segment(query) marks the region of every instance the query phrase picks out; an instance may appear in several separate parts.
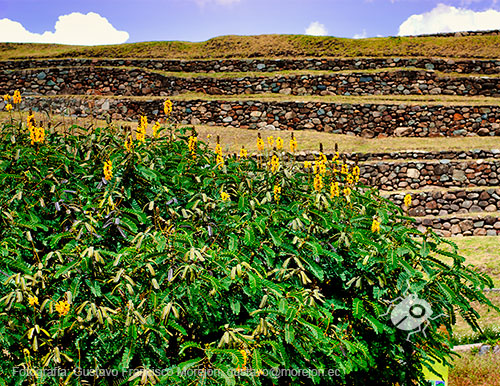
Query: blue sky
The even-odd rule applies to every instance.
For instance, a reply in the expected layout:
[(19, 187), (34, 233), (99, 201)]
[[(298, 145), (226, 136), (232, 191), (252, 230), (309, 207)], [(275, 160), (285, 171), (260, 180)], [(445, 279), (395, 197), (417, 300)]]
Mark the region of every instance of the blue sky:
[(99, 0), (0, 0), (0, 41), (34, 41), (82, 44), (104, 44), (161, 40), (203, 41), (212, 37), (224, 35), (291, 34), (308, 34), (348, 37), (392, 36), (400, 34), (411, 34), (500, 28), (500, 0), (303, 0)]

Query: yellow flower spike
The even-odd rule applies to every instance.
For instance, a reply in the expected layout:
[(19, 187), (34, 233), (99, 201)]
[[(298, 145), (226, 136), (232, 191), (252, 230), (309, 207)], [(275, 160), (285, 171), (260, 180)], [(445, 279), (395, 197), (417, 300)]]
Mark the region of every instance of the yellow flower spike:
[(304, 167), (305, 169), (309, 169), (313, 166), (312, 165), (311, 161), (304, 161)]
[(276, 140), (276, 146), (277, 150), (282, 150), (283, 148), (283, 141), (281, 137), (278, 137)]
[(257, 140), (257, 145), (258, 151), (263, 151), (265, 146), (264, 143), (264, 142), (260, 136), (259, 136)]
[(9, 94), (5, 94), (3, 97), (4, 101), (7, 102), (11, 99), (11, 96)]
[(158, 120), (154, 125), (152, 129), (153, 133), (153, 136), (154, 138), (158, 138), (159, 132), (158, 134), (160, 127), (161, 129), (161, 126)]
[(346, 179), (349, 185), (352, 185), (354, 182), (354, 177), (353, 175), (349, 173), (346, 177)]
[(127, 151), (130, 152), (133, 147), (133, 141), (131, 136), (129, 136), (125, 141), (124, 146)]
[(290, 140), (290, 149), (292, 153), (296, 152), (298, 148), (298, 144), (297, 141), (293, 135), (293, 133)]
[(194, 156), (196, 152), (197, 141), (197, 137), (195, 136), (190, 136), (189, 139), (188, 143), (188, 147), (192, 155)]
[(316, 174), (315, 178), (314, 179), (314, 189), (319, 192), (323, 189), (324, 185), (322, 176), (320, 174)]
[(38, 297), (36, 296), (30, 296), (29, 298), (28, 296), (28, 301), (30, 306), (34, 307), (35, 303), (37, 305), (39, 305)]
[(354, 176), (358, 176), (358, 178), (360, 174), (360, 170), (359, 166), (356, 165), (353, 169), (352, 173)]
[(146, 131), (148, 123), (147, 117), (145, 116), (141, 116), (140, 118), (140, 122), (137, 129), (137, 133), (136, 136), (137, 140), (144, 143), (146, 138)]
[(239, 153), (240, 158), (246, 158), (248, 157), (248, 153), (246, 149), (245, 149), (243, 145), (240, 151), (240, 155)]
[(32, 114), (27, 116), (27, 127), (33, 126), (34, 124), (34, 114)]
[(275, 185), (273, 190), (274, 194), (274, 198), (276, 202), (279, 202), (280, 200), (281, 191), (281, 187), (279, 185)]
[(10, 112), (13, 108), (12, 104), (8, 103), (5, 107), (6, 111)]
[(272, 148), (274, 144), (274, 140), (273, 136), (268, 136), (267, 139), (268, 145)]
[(55, 308), (56, 310), (59, 314), (59, 316), (63, 316), (67, 315), (70, 309), (70, 306), (68, 302), (64, 300), (65, 301), (60, 301), (56, 303)]
[(406, 194), (404, 198), (404, 203), (407, 208), (409, 208), (411, 205), (412, 199), (411, 194)]
[(333, 182), (331, 183), (330, 192), (330, 197), (332, 198), (341, 196), (340, 195), (339, 182)]
[(20, 91), (18, 90), (17, 89), (14, 93), (12, 100), (13, 98), (13, 103), (16, 104), (20, 104), (22, 100)]
[(349, 172), (349, 168), (347, 164), (342, 164), (341, 171), (342, 174), (348, 174)]
[(220, 143), (217, 143), (215, 149), (215, 153), (221, 156), (222, 156), (222, 149)]
[(221, 191), (221, 198), (223, 202), (226, 202), (230, 200), (230, 198), (229, 194), (223, 191)]
[(172, 103), (168, 98), (164, 103), (164, 112), (167, 117), (172, 113), (173, 104)]
[(270, 164), (272, 173), (274, 173), (278, 171), (280, 167), (280, 163), (279, 158), (275, 155), (273, 155), (271, 159), (271, 160)]
[(216, 161), (218, 169), (221, 170), (224, 166), (224, 159), (222, 155), (218, 154), (217, 153)]
[(343, 191), (345, 196), (348, 197), (350, 197), (351, 193), (351, 189), (349, 187), (345, 187)]
[(112, 161), (109, 160), (104, 162), (103, 170), (104, 174), (104, 178), (108, 181), (110, 181), (111, 180), (113, 175), (112, 171), (113, 167), (112, 165)]
[(372, 223), (371, 228), (372, 233), (375, 233), (380, 231), (380, 227), (381, 223), (375, 218), (374, 218)]

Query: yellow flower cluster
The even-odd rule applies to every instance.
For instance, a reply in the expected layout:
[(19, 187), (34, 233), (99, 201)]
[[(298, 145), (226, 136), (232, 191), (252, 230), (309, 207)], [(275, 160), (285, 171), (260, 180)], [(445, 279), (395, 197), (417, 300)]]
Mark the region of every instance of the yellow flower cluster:
[(148, 125), (148, 123), (147, 116), (141, 116), (140, 119), (140, 123), (137, 129), (137, 133), (136, 138), (137, 136), (137, 140), (144, 143), (146, 138), (146, 129)]
[(313, 166), (312, 165), (311, 161), (304, 161), (304, 167), (305, 169), (309, 169)]
[(281, 137), (278, 137), (276, 140), (276, 146), (277, 150), (282, 150), (283, 148), (283, 141)]
[(31, 296), (29, 297), (28, 298), (28, 302), (30, 306), (34, 307), (35, 305), (39, 305), (39, 301), (37, 296)]
[(412, 198), (410, 194), (406, 194), (408, 195), (405, 195), (404, 199), (404, 203), (407, 208), (409, 208), (411, 206)]
[(12, 99), (14, 104), (20, 104), (22, 100), (21, 96), (21, 92), (20, 94), (19, 90), (16, 90), (13, 95)]
[(246, 158), (248, 157), (248, 153), (246, 149), (245, 149), (243, 145), (240, 151), (240, 155), (239, 153), (240, 158)]
[(43, 127), (35, 127), (34, 115), (30, 115), (27, 120), (27, 124), (30, 135), (31, 143), (32, 144), (44, 142), (45, 138), (45, 131)]
[(257, 147), (258, 151), (263, 151), (264, 149), (264, 142), (260, 136), (260, 133), (258, 136), (257, 143)]
[(221, 191), (221, 197), (222, 201), (224, 201), (225, 202), (230, 200), (230, 198), (229, 194), (223, 191)]
[(378, 232), (380, 231), (380, 227), (381, 223), (375, 218), (374, 218), (371, 226), (371, 230), (373, 233)]
[(290, 141), (290, 149), (292, 153), (296, 152), (298, 148), (298, 144), (296, 139), (295, 138), (293, 134), (292, 135)]
[(313, 171), (315, 174), (318, 173), (322, 175), (325, 175), (326, 173), (326, 166), (328, 161), (327, 160), (326, 156), (322, 153), (320, 153), (320, 154), (316, 160), (314, 166)]
[(56, 310), (59, 314), (59, 316), (63, 316), (67, 315), (70, 309), (70, 306), (68, 302), (66, 301), (60, 301), (56, 303), (55, 308)]
[(109, 160), (104, 162), (103, 170), (104, 174), (104, 178), (108, 181), (110, 181), (111, 180), (113, 175), (112, 171), (113, 167), (112, 165), (112, 161)]
[(217, 154), (216, 161), (217, 164), (220, 171), (224, 166), (224, 158), (222, 154), (222, 150), (221, 146), (219, 142), (217, 142), (215, 149), (215, 153)]
[(267, 139), (269, 146), (272, 148), (274, 144), (274, 140), (273, 136), (268, 136)]
[(279, 185), (275, 185), (273, 190), (274, 192), (274, 198), (276, 202), (279, 202), (280, 200), (281, 191), (281, 187)]
[[(3, 98), (5, 102), (9, 102), (12, 99), (12, 103), (17, 104), (21, 103), (22, 100), (20, 91), (18, 90), (16, 90), (13, 95), (12, 97), (8, 94), (4, 94)], [(5, 106), (5, 110), (9, 112), (13, 110), (13, 106), (11, 103), (7, 103)]]
[(161, 126), (159, 122), (160, 121), (157, 121), (152, 128), (153, 136), (154, 138), (158, 138), (159, 132), (159, 130)]
[(338, 197), (340, 196), (340, 192), (339, 183), (337, 182), (333, 182), (331, 183), (330, 192), (330, 196), (333, 200), (334, 197)]
[(170, 116), (170, 115), (172, 112), (173, 105), (171, 101), (167, 99), (164, 103), (164, 112), (167, 117)]
[(190, 151), (192, 156), (195, 157), (196, 154), (197, 138), (196, 136), (190, 136), (188, 142), (188, 147)]
[(129, 135), (125, 141), (124, 146), (126, 149), (126, 150), (130, 152), (133, 147), (133, 141), (131, 135), (130, 137)]
[(270, 162), (271, 169), (272, 173), (274, 173), (278, 171), (280, 167), (280, 163), (279, 158), (275, 155), (273, 155)]
[(323, 189), (324, 185), (322, 176), (320, 175), (322, 174), (316, 174), (314, 180), (314, 189), (319, 192)]

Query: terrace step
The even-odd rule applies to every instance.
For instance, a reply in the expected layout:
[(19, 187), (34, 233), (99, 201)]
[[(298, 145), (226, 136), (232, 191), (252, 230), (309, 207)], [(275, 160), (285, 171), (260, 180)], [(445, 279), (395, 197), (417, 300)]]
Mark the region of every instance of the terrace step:
[[(454, 137), (471, 135), (500, 136), (500, 105), (478, 106), (453, 106), (370, 104), (348, 104), (318, 101), (312, 102), (240, 100), (175, 100), (173, 113), (180, 124), (193, 125), (227, 126), (252, 129), (297, 130), (309, 129), (368, 138), (393, 136), (404, 137)], [(140, 113), (148, 115), (152, 119), (158, 119), (161, 115), (161, 103), (159, 98), (142, 99), (138, 98), (91, 98), (95, 107), (89, 108), (89, 98), (75, 97), (38, 97), (25, 97), (21, 108), (46, 109), (57, 114), (69, 110), (72, 115), (83, 116), (94, 114), (101, 119), (111, 115), (114, 120), (136, 120)]]
[(496, 59), (454, 59), (432, 58), (382, 58), (333, 58), (289, 59), (219, 59), (215, 60), (145, 59), (104, 59), (100, 58), (86, 59), (81, 58), (53, 59), (25, 59), (0, 61), (0, 69), (17, 69), (33, 67), (52, 67), (69, 66), (74, 67), (91, 66), (135, 67), (178, 72), (249, 72), (268, 72), (288, 70), (331, 70), (335, 71), (348, 70), (378, 69), (392, 67), (410, 67), (447, 72), (495, 74), (500, 73), (500, 62)]
[[(465, 190), (450, 189), (446, 190), (437, 190), (423, 191), (411, 194), (412, 198), (412, 203), (408, 213), (411, 217), (459, 215), (471, 215), (485, 213), (495, 213), (500, 211), (500, 188), (484, 188)], [(385, 196), (400, 207), (404, 208), (404, 201), (405, 193), (392, 193)]]

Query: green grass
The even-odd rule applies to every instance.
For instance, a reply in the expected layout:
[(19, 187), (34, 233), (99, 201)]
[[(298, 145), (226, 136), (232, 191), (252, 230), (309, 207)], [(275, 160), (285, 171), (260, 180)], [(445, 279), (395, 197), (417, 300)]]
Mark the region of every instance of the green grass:
[(224, 36), (197, 43), (174, 41), (150, 42), (89, 47), (39, 44), (0, 43), (0, 59), (59, 57), (106, 58), (153, 58), (176, 59), (251, 58), (316, 57), (441, 57), (464, 58), (498, 58), (500, 54), (500, 36), (490, 36), (436, 37), (431, 36), (413, 37), (395, 37), (355, 39), (298, 35), (260, 35), (256, 36)]

